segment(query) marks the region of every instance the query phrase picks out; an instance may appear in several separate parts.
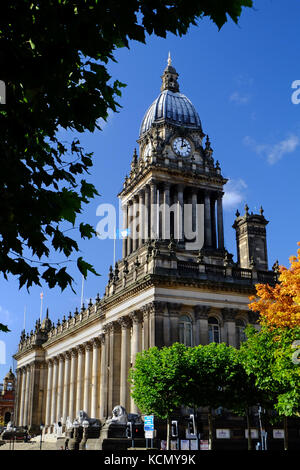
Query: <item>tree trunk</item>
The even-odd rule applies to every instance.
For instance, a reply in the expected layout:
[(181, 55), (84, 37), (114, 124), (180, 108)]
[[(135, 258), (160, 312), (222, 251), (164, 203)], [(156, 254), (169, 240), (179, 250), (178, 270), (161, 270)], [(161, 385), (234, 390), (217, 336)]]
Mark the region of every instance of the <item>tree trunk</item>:
[(166, 450), (170, 450), (171, 432), (170, 434), (171, 424), (171, 419), (169, 416), (167, 419), (167, 443)]
[(287, 416), (284, 416), (283, 420), (284, 424), (284, 450), (288, 450), (288, 420)]
[(213, 427), (212, 412), (211, 407), (209, 407), (208, 412), (208, 418), (209, 436), (209, 450), (212, 450), (213, 448)]
[(248, 450), (252, 450), (252, 439), (251, 434), (250, 417), (249, 408), (246, 408), (246, 417), (247, 421), (248, 437)]

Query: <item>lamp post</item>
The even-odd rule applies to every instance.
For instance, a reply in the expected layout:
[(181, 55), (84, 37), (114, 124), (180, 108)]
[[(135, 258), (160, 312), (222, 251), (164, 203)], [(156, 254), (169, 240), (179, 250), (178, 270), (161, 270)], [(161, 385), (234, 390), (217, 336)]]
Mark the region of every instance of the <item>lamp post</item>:
[(40, 451), (42, 448), (42, 435), (44, 427), (44, 426), (42, 423), (40, 426), (40, 432), (41, 430), (40, 437)]
[(87, 431), (89, 426), (89, 422), (86, 420), (85, 419), (82, 423), (83, 429), (83, 436), (82, 440), (80, 444), (80, 450), (86, 450), (87, 435)]
[(14, 451), (14, 447), (16, 438), (16, 427), (13, 427), (13, 449)]

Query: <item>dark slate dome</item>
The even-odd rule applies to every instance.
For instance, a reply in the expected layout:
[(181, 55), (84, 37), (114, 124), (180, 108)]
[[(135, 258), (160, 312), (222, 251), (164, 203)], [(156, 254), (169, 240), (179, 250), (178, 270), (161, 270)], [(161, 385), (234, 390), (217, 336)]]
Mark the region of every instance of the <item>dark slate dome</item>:
[(189, 99), (183, 94), (179, 92), (179, 86), (177, 81), (178, 75), (175, 69), (171, 64), (171, 58), (169, 54), (167, 67), (165, 69), (162, 78), (162, 82), (161, 93), (148, 109), (145, 114), (140, 129), (140, 136), (141, 136), (150, 129), (152, 125), (164, 121), (180, 126), (198, 129), (202, 130), (201, 122), (198, 114), (195, 108)]
[(158, 123), (162, 121), (166, 121), (177, 125), (194, 128), (201, 129), (201, 122), (198, 114), (194, 106), (186, 96), (178, 92), (173, 92), (169, 90), (164, 90), (150, 106), (144, 116), (140, 129), (140, 135), (141, 135), (148, 131), (154, 123)]

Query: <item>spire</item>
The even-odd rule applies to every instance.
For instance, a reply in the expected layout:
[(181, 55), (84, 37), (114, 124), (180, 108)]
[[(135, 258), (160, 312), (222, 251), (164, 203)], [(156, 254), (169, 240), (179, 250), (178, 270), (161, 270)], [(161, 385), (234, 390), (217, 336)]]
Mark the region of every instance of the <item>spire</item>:
[(167, 65), (164, 71), (162, 78), (162, 82), (161, 91), (169, 90), (173, 92), (179, 92), (179, 85), (177, 81), (178, 75), (178, 74), (175, 69), (172, 65), (172, 61), (170, 51), (168, 54)]

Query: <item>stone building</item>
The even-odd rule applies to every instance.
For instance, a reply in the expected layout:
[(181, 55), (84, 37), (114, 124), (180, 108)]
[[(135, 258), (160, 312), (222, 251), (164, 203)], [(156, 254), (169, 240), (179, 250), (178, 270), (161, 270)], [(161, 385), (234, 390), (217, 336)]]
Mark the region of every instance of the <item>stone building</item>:
[(103, 297), (62, 319), (54, 325), (47, 314), (43, 322), (37, 321), (34, 331), (29, 334), (22, 333), (18, 351), (15, 355), (17, 362), (17, 400), (16, 419), (18, 425), (39, 426), (42, 422), (49, 430), (54, 423), (69, 418), (73, 420), (79, 410), (85, 410), (89, 416), (102, 419), (108, 416), (115, 405), (121, 404), (129, 412), (138, 412), (131, 398), (127, 379), (129, 369), (134, 363), (137, 352), (155, 345), (159, 347), (179, 341), (189, 346), (213, 342), (223, 342), (238, 347), (243, 338), (243, 330), (247, 323), (255, 324), (255, 315), (249, 311), (247, 304), (257, 282), (274, 282), (277, 273), (268, 270), (266, 239), (266, 221), (262, 208), (259, 214), (250, 213), (247, 206), (243, 217), (237, 212), (233, 226), (236, 232), (238, 261), (234, 262), (224, 245), (223, 214), (222, 201), (226, 180), (222, 175), (220, 163), (214, 160), (209, 138), (204, 134), (199, 116), (191, 101), (179, 91), (178, 75), (169, 58), (167, 66), (163, 72), (161, 92), (146, 112), (141, 124), (138, 142), (139, 151), (134, 151), (129, 175), (125, 177), (123, 188), (119, 195), (122, 204), (124, 228), (129, 229), (129, 235), (123, 239), (123, 257), (109, 271), (109, 279)]
[(5, 376), (2, 384), (0, 384), (0, 423), (6, 425), (9, 421), (13, 420), (14, 411), (15, 389), (15, 376), (10, 368), (9, 372)]

